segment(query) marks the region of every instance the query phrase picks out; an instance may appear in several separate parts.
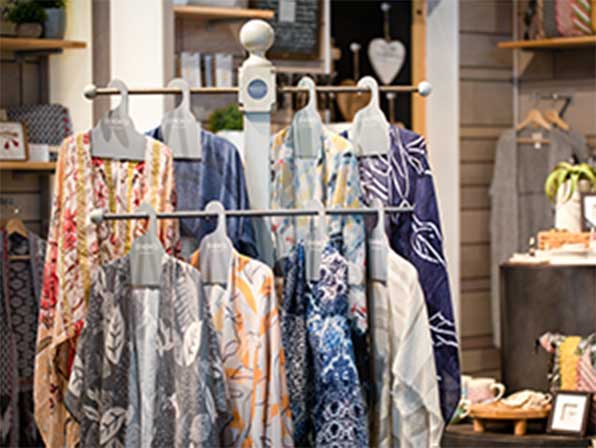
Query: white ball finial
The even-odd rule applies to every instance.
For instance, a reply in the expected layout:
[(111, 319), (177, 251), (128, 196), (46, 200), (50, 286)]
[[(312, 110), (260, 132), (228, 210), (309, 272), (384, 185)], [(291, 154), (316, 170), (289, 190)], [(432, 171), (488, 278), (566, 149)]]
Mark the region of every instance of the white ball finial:
[(104, 211), (101, 209), (94, 209), (96, 210), (92, 210), (89, 216), (90, 221), (96, 225), (98, 225), (102, 223), (104, 218)]
[(86, 99), (94, 99), (96, 96), (97, 89), (95, 85), (93, 84), (88, 84), (84, 89), (83, 94)]
[(244, 48), (250, 53), (263, 54), (272, 46), (274, 38), (274, 33), (270, 24), (262, 20), (255, 19), (248, 22), (240, 29), (240, 41)]
[(432, 84), (427, 81), (423, 81), (418, 84), (418, 92), (421, 96), (425, 97), (429, 96), (432, 91)]
[(360, 50), (361, 46), (360, 44), (356, 42), (352, 42), (349, 47), (352, 52), (358, 52)]

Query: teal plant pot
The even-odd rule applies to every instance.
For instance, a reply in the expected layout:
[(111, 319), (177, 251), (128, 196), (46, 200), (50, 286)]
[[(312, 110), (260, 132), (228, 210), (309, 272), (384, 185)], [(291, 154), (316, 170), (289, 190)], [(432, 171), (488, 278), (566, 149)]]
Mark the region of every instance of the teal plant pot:
[(47, 19), (44, 23), (44, 37), (52, 39), (60, 39), (64, 38), (66, 25), (66, 11), (62, 8), (47, 8), (45, 10), (47, 15)]

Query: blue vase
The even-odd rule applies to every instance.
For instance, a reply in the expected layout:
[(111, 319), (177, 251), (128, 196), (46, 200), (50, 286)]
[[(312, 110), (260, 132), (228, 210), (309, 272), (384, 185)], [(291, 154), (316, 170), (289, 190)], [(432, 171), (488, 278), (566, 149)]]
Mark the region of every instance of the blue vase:
[(47, 15), (47, 19), (44, 23), (44, 37), (52, 39), (61, 39), (64, 37), (66, 24), (65, 10), (62, 8), (47, 8), (45, 10)]

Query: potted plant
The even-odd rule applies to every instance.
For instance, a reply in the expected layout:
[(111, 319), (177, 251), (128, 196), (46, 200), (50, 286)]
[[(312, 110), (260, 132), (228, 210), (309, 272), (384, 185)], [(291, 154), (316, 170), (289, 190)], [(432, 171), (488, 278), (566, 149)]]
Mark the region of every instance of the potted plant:
[(555, 227), (573, 232), (581, 232), (581, 193), (590, 192), (596, 190), (596, 171), (589, 164), (585, 163), (575, 165), (565, 162), (560, 162), (547, 178), (545, 185), (545, 191), (547, 196), (555, 205)]
[(7, 14), (7, 19), (16, 25), (16, 32), (19, 37), (31, 37), (33, 38), (40, 37), (43, 31), (43, 24), (47, 16), (42, 6), (34, 0), (20, 0), (9, 6)]
[(243, 160), (244, 160), (244, 144), (243, 121), (243, 117), (237, 105), (238, 104), (231, 104), (223, 108), (217, 109), (210, 115), (208, 120), (209, 128), (212, 132), (232, 142), (237, 148)]
[(66, 4), (66, 0), (38, 0), (38, 2), (45, 10), (47, 17), (44, 23), (44, 38), (60, 39), (64, 38), (66, 25), (66, 14), (65, 10)]
[(7, 17), (10, 7), (13, 2), (12, 0), (0, 0), (0, 36), (16, 36), (16, 26), (13, 22), (9, 21)]

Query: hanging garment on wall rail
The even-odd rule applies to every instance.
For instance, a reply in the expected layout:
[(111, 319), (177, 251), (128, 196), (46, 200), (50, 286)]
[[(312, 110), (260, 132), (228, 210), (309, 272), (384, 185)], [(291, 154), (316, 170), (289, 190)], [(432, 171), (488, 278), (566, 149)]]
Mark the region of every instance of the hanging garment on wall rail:
[[(203, 284), (222, 355), (233, 420), (224, 428), (223, 446), (261, 446), (284, 447), (294, 446), (291, 415), (286, 379), (285, 358), (282, 343), (279, 311), (273, 283), (273, 272), (267, 265), (233, 251), (228, 270), (228, 280), (225, 287), (215, 284)], [(192, 266), (200, 266), (200, 252), (196, 251), (192, 258)]]
[[(240, 156), (235, 146), (227, 140), (202, 129), (201, 133), (202, 155), (201, 160), (181, 159), (174, 161), (177, 201), (177, 210), (203, 210), (207, 203), (213, 200), (220, 201), (227, 210), (241, 210), (250, 208), (244, 173), (244, 167)], [(253, 226), (251, 218), (245, 217), (229, 217), (227, 221), (227, 231), (236, 249), (245, 255), (254, 258), (258, 256)], [(181, 219), (180, 224), (180, 231), (183, 238), (183, 247), (185, 256), (188, 252), (185, 241), (190, 238), (190, 253), (195, 251), (203, 237), (214, 230), (216, 222), (203, 219)], [(163, 141), (161, 128), (156, 128), (148, 133), (154, 138)]]
[[(318, 199), (327, 207), (359, 207), (361, 192), (356, 158), (348, 141), (323, 127), (322, 146), (316, 158), (303, 159), (296, 156), (293, 132), (291, 127), (281, 131), (273, 137), (271, 158), (273, 166), (272, 197), (271, 202), (272, 208), (305, 208), (311, 199)], [(350, 264), (349, 315), (355, 329), (363, 334), (367, 328), (366, 300), (364, 288), (364, 262), (365, 252), (363, 219), (359, 216), (343, 216), (328, 218), (330, 238), (340, 241), (341, 252)], [(286, 257), (295, 243), (308, 235), (310, 217), (296, 218), (279, 217), (271, 219), (277, 259)]]
[(554, 226), (553, 208), (544, 191), (544, 184), (549, 174), (559, 162), (575, 159), (580, 162), (587, 162), (588, 152), (585, 140), (577, 133), (570, 134), (555, 128), (549, 130), (541, 130), (542, 138), (550, 143), (535, 148), (532, 144), (518, 144), (517, 138), (526, 138), (531, 141), (533, 130), (528, 128), (518, 132), (513, 128), (502, 133), (497, 144), (493, 179), (490, 190), (491, 202), (491, 267), (492, 311), (494, 338), (495, 345), (500, 346), (500, 315), (499, 264), (506, 262), (515, 252), (526, 252), (529, 245), (529, 239), (536, 236), (539, 231), (550, 229)]
[(92, 283), (88, 312), (80, 339), (65, 401), (68, 409), (80, 424), (80, 447), (116, 446), (127, 447), (220, 447), (220, 430), (229, 419), (222, 361), (216, 336), (198, 271), (191, 266), (164, 254), (162, 261), (160, 288), (132, 287), (131, 262), (129, 255), (97, 269)]
[(291, 407), (294, 432), (294, 442), (297, 447), (304, 447), (312, 445), (312, 437), (314, 433), (312, 413), (314, 405), (314, 380), (313, 357), (308, 340), (307, 329), (306, 300), (305, 253), (303, 244), (299, 243), (291, 251), (285, 263), (283, 286), (283, 294), (280, 307), (281, 317), (282, 341), (286, 357), (286, 370), (289, 398)]
[(439, 392), (431, 335), (423, 293), (418, 280), (418, 274), (414, 266), (391, 250), (387, 253), (388, 282), (369, 281), (369, 297), (371, 305), (373, 350), (372, 349), (375, 390), (373, 408), (370, 413), (371, 445), (380, 448), (401, 447), (422, 448), (439, 447), (444, 424), (441, 412)]
[(391, 148), (388, 155), (368, 156), (358, 159), (364, 203), (369, 204), (377, 197), (386, 205), (405, 205), (414, 207), (413, 213), (391, 215), (386, 221), (387, 233), (392, 249), (416, 267), (425, 299), (433, 341), (433, 347), (440, 391), (442, 416), (448, 422), (460, 399), (460, 376), (458, 346), (445, 256), (443, 250), (443, 240), (433, 179), (427, 157), (426, 146), (424, 138), (411, 131), (390, 126)]
[(4, 231), (0, 231), (0, 299), (2, 306), (0, 324), (1, 339), (0, 350), (0, 446), (44, 446), (34, 420), (33, 390), (34, 364), (36, 345), (37, 323), (44, 259), (46, 251), (46, 242), (30, 231), (26, 237), (16, 233), (9, 235)]
[(335, 446), (359, 448), (369, 446), (369, 437), (366, 405), (357, 369), (348, 316), (348, 263), (332, 245), (328, 243), (323, 252), (320, 267), (320, 279), (310, 284), (307, 290), (307, 328), (308, 338), (313, 355), (315, 386), (314, 412), (310, 416), (314, 418), (315, 446)]
[[(125, 220), (104, 222), (98, 227), (88, 219), (90, 212), (98, 208), (118, 212), (127, 212), (136, 208), (143, 202), (147, 202), (158, 211), (173, 211), (175, 194), (171, 151), (159, 142), (150, 138), (146, 138), (146, 155), (144, 161), (118, 161), (91, 157), (90, 132), (85, 132), (66, 139), (60, 150), (56, 174), (56, 185), (50, 223), (40, 310), (35, 371), (35, 417), (46, 444), (51, 447), (74, 446), (78, 438), (78, 427), (68, 415), (63, 403), (77, 339), (83, 326), (91, 282), (91, 274), (94, 268), (120, 257), (128, 252), (135, 237), (143, 233), (144, 221)], [(159, 220), (159, 237), (168, 253), (174, 252), (178, 243), (178, 222), (174, 220)]]

